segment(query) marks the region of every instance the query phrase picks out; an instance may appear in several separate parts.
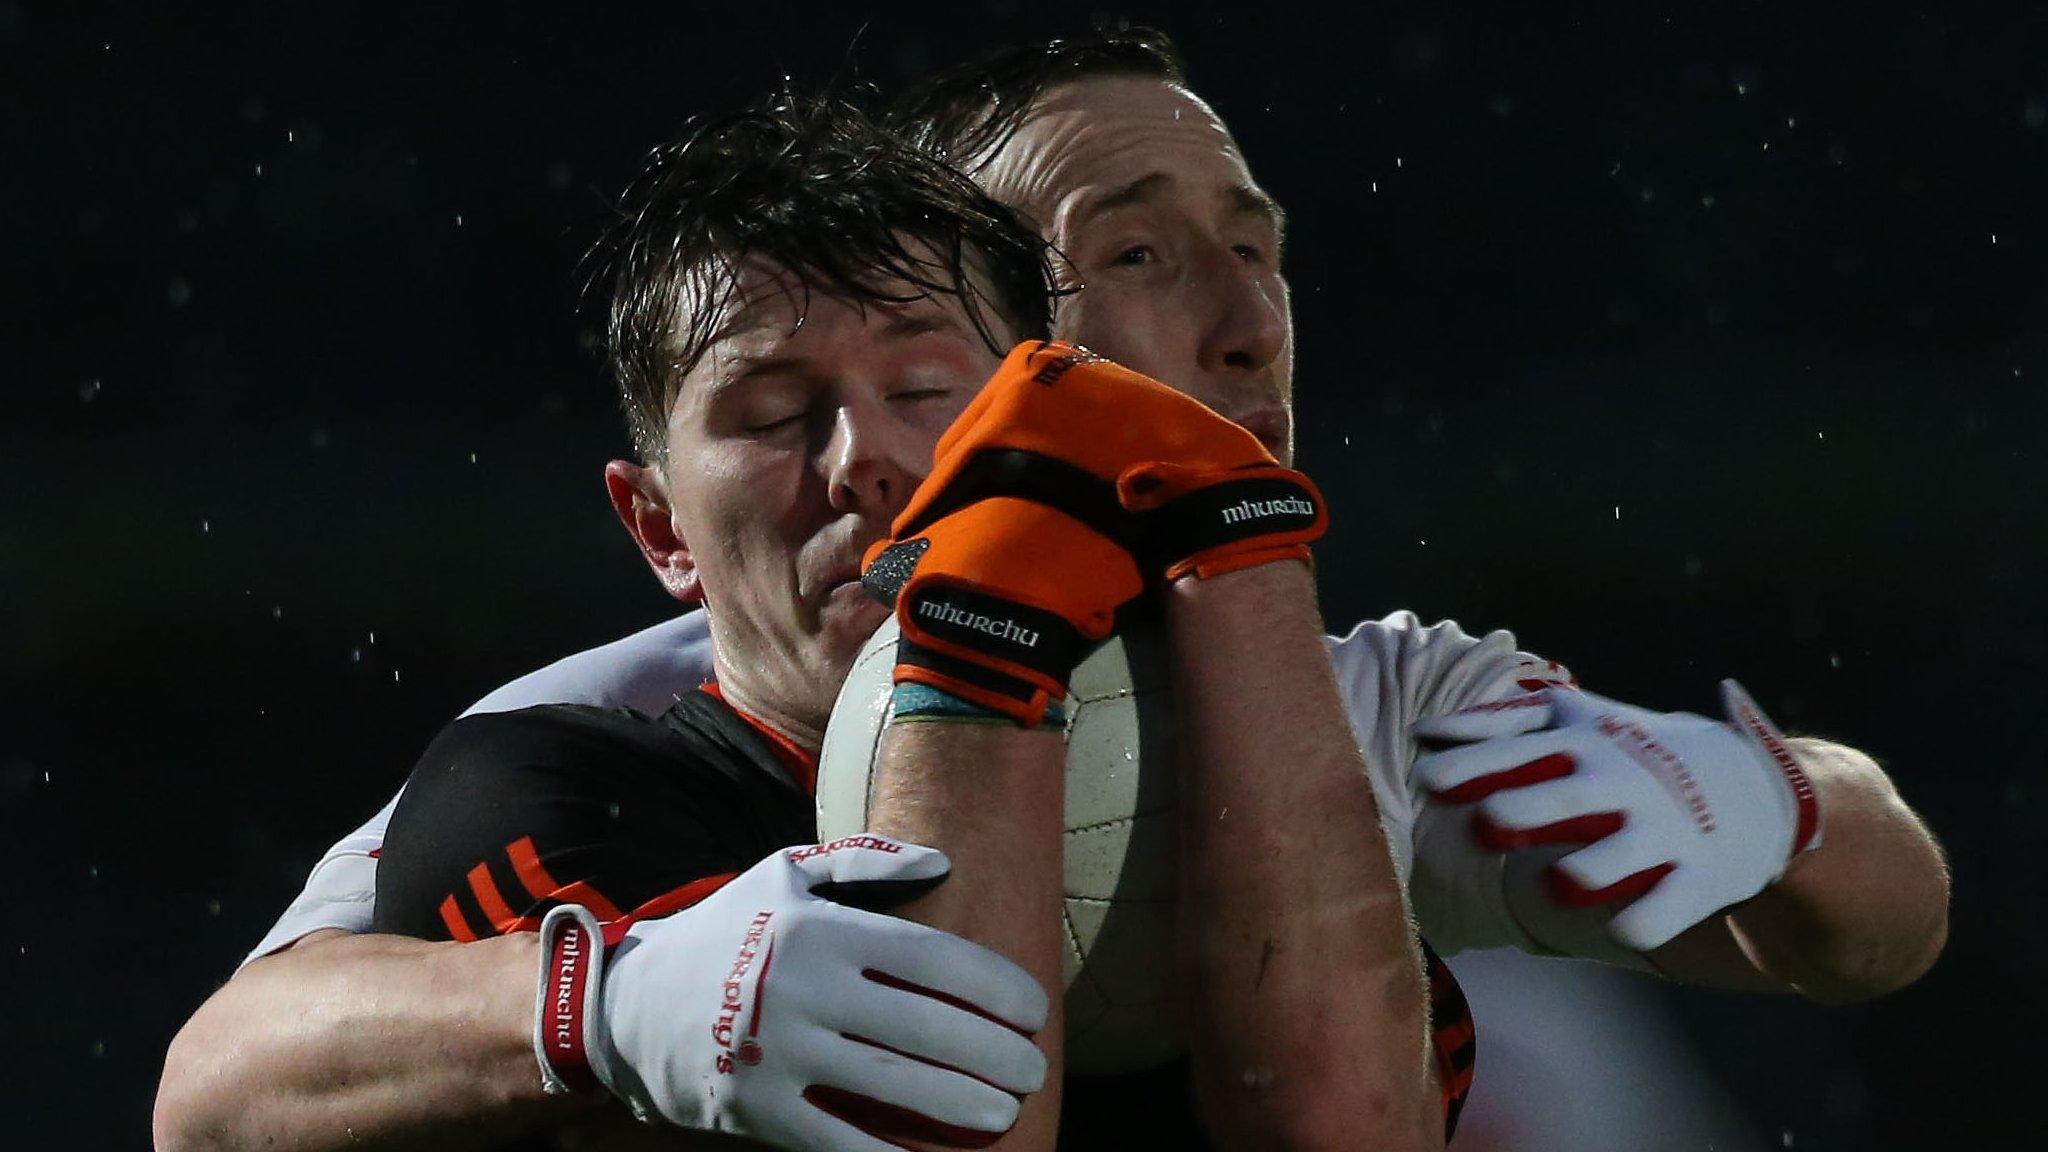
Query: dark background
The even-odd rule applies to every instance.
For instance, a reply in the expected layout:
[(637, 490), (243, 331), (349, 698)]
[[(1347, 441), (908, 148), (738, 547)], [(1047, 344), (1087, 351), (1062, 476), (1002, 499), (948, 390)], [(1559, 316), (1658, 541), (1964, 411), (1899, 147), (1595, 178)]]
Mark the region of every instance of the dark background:
[[(1319, 555), (1332, 623), (1400, 608), (1510, 628), (1596, 689), (1652, 706), (1709, 710), (1715, 677), (1739, 675), (1787, 727), (1841, 736), (1879, 756), (1952, 852), (1957, 892), (1948, 954), (1921, 985), (1877, 1004), (1835, 1010), (1700, 992), (1675, 993), (1686, 1026), (1763, 1128), (1804, 1149), (2017, 1148), (2039, 1122), (2044, 786), (2038, 732), (2044, 681), (2043, 387), (2048, 371), (2048, 20), (2039, 4), (1430, 4), (1322, 14), (1255, 4), (1114, 9), (1169, 29), (1292, 220), (1304, 465), (1334, 497), (1338, 528)], [(888, 86), (995, 43), (1085, 30), (1104, 13), (1010, 0), (888, 7), (844, 3), (431, 9), (276, 4), (188, 11), (3, 1), (0, 11), (0, 798), (13, 907), (3, 938), (10, 1032), (0, 1079), (18, 1146), (141, 1147), (165, 1042), (291, 897), (322, 848), (381, 804), (439, 723), (512, 674), (659, 619), (668, 608), (604, 505), (598, 469), (624, 442), (574, 304), (572, 264), (608, 196), (687, 115), (733, 108), (779, 80), (857, 76)]]

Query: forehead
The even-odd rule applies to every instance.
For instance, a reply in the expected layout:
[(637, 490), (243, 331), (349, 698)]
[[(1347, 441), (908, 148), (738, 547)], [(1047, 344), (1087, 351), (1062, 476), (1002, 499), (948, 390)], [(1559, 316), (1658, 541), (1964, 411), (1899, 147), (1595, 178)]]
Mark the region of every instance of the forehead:
[(1218, 196), (1247, 193), (1263, 198), (1236, 142), (1220, 117), (1202, 100), (1184, 88), (1152, 77), (1097, 77), (1059, 86), (1042, 97), (1015, 134), (992, 156), (980, 176), (991, 192), (1045, 225), (1053, 224), (1062, 209), (1088, 193), (1122, 189), (1148, 177), (1161, 178), (1177, 192)]
[[(962, 301), (951, 293), (929, 293), (904, 281), (882, 279), (871, 285), (874, 299), (853, 300), (806, 280), (772, 261), (751, 258), (729, 271), (694, 277), (682, 287), (679, 316), (709, 315), (709, 340), (677, 384), (679, 406), (767, 365), (801, 366), (805, 362), (857, 354), (862, 349), (935, 328), (973, 333)], [(969, 273), (977, 289), (986, 289), (971, 263)]]

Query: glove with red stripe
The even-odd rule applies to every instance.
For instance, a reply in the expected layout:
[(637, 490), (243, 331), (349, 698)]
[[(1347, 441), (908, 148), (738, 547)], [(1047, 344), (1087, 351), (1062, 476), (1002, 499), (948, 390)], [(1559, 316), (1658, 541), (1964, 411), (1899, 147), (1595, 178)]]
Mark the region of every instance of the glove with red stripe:
[(1064, 695), (1067, 677), (1090, 646), (1111, 633), (1117, 610), (1141, 592), (1147, 579), (1209, 576), (1279, 559), (1304, 559), (1328, 523), (1320, 495), (1304, 476), (1280, 467), (1250, 433), (1175, 390), (1066, 344), (1038, 341), (1021, 344), (939, 441), (933, 470), (894, 525), (892, 536), (870, 549), (864, 583), (896, 608), (902, 631), (896, 681), (927, 684), (1031, 725)]
[(544, 919), (535, 1047), (549, 1092), (605, 1086), (643, 1120), (755, 1138), (786, 1149), (898, 1152), (907, 1140), (961, 1147), (985, 1147), (1014, 1125), (1022, 1097), (1042, 1087), (1047, 1062), (1029, 1037), (1047, 1023), (1048, 995), (1029, 974), (1003, 957), (954, 935), (862, 908), (914, 898), (945, 880), (949, 861), (936, 850), (872, 835), (777, 851), (689, 910), (632, 925), (608, 951), (597, 919), (579, 905), (557, 906)]
[(1781, 878), (1795, 857), (1820, 845), (1820, 811), (1811, 783), (1773, 725), (1734, 680), (1721, 684), (1727, 723), (1691, 714), (1649, 712), (1574, 689), (1554, 688), (1419, 720), (1413, 732), (1426, 740), (1468, 742), (1415, 760), (1415, 773), (1439, 803), (1476, 804), (1472, 829), (1482, 845), (1511, 854), (1554, 845), (1585, 845), (1549, 864), (1542, 888), (1508, 885), (1506, 895), (1515, 920), (1538, 942), (1561, 951), (1584, 952), (1567, 944), (1580, 930), (1578, 908), (1625, 904), (1606, 927), (1614, 941), (1644, 953)]

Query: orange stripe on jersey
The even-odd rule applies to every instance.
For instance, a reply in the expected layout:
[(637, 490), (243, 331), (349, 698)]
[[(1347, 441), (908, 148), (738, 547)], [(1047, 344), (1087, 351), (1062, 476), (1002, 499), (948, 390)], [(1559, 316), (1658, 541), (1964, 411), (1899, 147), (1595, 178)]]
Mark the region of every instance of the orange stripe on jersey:
[(529, 895), (536, 900), (546, 899), (563, 887), (547, 871), (540, 861), (533, 838), (529, 836), (520, 838), (507, 847), (507, 852), (516, 874)]
[(586, 908), (603, 923), (623, 919), (623, 913), (593, 887), (581, 880), (558, 889), (551, 894), (553, 898), (564, 903), (580, 904)]
[(462, 942), (474, 942), (478, 939), (461, 914), (454, 896), (450, 895), (444, 898), (439, 907), (439, 912), (444, 924), (449, 931), (452, 939)]
[(635, 921), (665, 916), (692, 906), (711, 895), (737, 876), (736, 871), (701, 878), (653, 898), (634, 909), (628, 918)]
[(503, 934), (519, 930), (522, 926), (521, 919), (504, 900), (489, 873), (487, 864), (479, 864), (467, 873), (468, 884), (486, 918), (498, 933)]

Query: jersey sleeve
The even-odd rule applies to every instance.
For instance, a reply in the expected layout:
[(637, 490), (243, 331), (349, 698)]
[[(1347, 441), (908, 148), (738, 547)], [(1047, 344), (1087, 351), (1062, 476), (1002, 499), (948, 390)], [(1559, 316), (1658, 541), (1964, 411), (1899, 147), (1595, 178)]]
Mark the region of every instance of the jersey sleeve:
[(377, 868), (374, 929), (422, 938), (466, 940), (537, 928), (541, 916), (556, 903), (581, 903), (606, 923), (660, 915), (688, 906), (778, 847), (808, 839), (798, 818), (805, 810), (787, 783), (708, 756), (674, 732), (636, 715), (569, 706), (542, 707), (459, 719), (434, 741), (409, 780), (391, 820)]
[(243, 965), (287, 947), (313, 931), (336, 928), (353, 934), (372, 931), (377, 861), (388, 823), (399, 799), (396, 795), (373, 816), (347, 836), (328, 848), (310, 873), (300, 893), (243, 961)]
[(1359, 747), (1365, 756), (1386, 834), (1424, 937), (1445, 955), (1471, 948), (1510, 946), (1542, 951), (1511, 918), (1502, 895), (1503, 857), (1480, 850), (1467, 833), (1468, 810), (1434, 804), (1413, 776), (1418, 749), (1412, 733), (1414, 721), (1522, 692), (1575, 682), (1559, 663), (1520, 650), (1513, 635), (1501, 629), (1476, 637), (1451, 620), (1425, 626), (1413, 613), (1403, 612), (1360, 624), (1344, 637), (1327, 642)]

